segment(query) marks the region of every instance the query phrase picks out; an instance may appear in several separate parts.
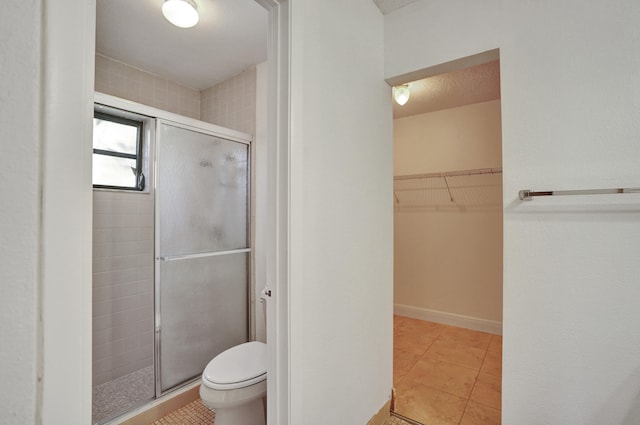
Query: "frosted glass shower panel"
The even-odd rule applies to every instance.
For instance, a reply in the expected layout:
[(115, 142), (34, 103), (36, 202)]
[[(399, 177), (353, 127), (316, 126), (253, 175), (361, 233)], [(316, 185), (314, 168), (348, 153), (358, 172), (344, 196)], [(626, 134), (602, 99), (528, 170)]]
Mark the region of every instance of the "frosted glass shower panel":
[(247, 285), (248, 277), (248, 253), (238, 253), (207, 257), (160, 262), (160, 309), (161, 315), (160, 338), (160, 373), (162, 392), (201, 374), (209, 361), (216, 355), (228, 348), (247, 341), (248, 337)]
[(161, 231), (159, 245), (161, 256), (172, 256), (239, 249), (248, 247), (247, 217), (248, 213), (248, 184), (249, 146), (243, 143), (228, 140), (162, 123), (159, 130), (158, 157), (159, 163), (157, 189), (159, 197), (159, 218)]

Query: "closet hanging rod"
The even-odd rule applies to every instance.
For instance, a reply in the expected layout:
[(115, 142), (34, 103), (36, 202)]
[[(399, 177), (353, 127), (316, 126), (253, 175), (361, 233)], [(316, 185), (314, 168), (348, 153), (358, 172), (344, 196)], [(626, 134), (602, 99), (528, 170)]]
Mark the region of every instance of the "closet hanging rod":
[(408, 175), (394, 176), (394, 180), (403, 180), (414, 179), (427, 178), (444, 177), (465, 176), (487, 174), (493, 174), (502, 173), (502, 168), (484, 168), (482, 169), (475, 169), (455, 171), (443, 172), (439, 172), (423, 174)]
[(612, 194), (635, 193), (640, 193), (640, 188), (613, 188), (611, 189), (593, 189), (571, 190), (542, 191), (522, 190), (519, 191), (519, 199), (524, 200), (531, 200), (535, 197), (546, 196), (573, 195), (589, 195)]

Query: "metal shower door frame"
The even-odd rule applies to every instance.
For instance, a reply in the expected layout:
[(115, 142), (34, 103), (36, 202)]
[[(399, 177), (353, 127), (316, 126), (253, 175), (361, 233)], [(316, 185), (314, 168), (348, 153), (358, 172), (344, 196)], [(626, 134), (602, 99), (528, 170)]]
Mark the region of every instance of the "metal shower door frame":
[[(251, 246), (252, 238), (251, 231), (252, 189), (251, 184), (252, 162), (251, 139), (240, 137), (240, 133), (233, 130), (228, 133), (221, 131), (213, 131), (200, 127), (156, 117), (155, 130), (153, 169), (154, 214), (154, 353), (155, 395), (156, 399), (164, 395), (197, 381), (199, 377), (194, 377), (163, 391), (161, 373), (161, 331), (162, 323), (161, 319), (160, 284), (160, 266), (162, 261), (177, 261), (184, 259), (229, 255), (245, 253), (250, 256), (253, 251)], [(158, 178), (158, 173), (160, 166), (159, 150), (161, 129), (162, 124), (215, 137), (247, 145), (247, 210), (246, 214), (247, 238), (247, 248), (213, 252), (209, 253), (184, 255), (178, 257), (160, 257), (160, 229), (159, 225), (160, 215), (159, 203), (160, 197), (157, 190)], [(247, 263), (247, 275), (246, 279), (247, 295), (246, 301), (247, 305), (247, 336), (251, 334), (251, 274), (251, 263), (250, 259)], [(227, 130), (220, 127), (219, 130)]]

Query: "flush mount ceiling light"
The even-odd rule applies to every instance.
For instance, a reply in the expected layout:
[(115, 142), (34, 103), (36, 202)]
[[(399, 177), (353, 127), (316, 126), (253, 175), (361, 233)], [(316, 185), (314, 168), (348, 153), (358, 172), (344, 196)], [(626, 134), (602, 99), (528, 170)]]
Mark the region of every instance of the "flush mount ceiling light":
[(166, 19), (172, 24), (181, 28), (189, 28), (194, 26), (200, 21), (195, 2), (191, 0), (165, 0), (162, 6), (162, 12)]
[(405, 84), (401, 85), (392, 87), (392, 92), (394, 100), (401, 106), (407, 103), (408, 99), (409, 101), (410, 93), (409, 84)]

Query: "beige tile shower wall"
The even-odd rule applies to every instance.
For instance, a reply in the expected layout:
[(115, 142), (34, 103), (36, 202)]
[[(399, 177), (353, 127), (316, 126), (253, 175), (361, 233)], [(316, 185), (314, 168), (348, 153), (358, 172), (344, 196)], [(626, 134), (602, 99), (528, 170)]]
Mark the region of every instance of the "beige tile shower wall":
[(193, 118), (200, 119), (200, 91), (179, 85), (155, 75), (102, 55), (96, 54), (95, 63), (95, 91), (123, 98), (163, 110)]
[(153, 364), (154, 342), (153, 330), (154, 326), (154, 270), (153, 197), (148, 194), (120, 191), (106, 191), (94, 190), (93, 269), (93, 386), (98, 385)]
[(256, 122), (256, 80), (257, 76), (256, 67), (252, 67), (233, 77), (215, 85), (201, 92), (201, 120), (254, 135)]

